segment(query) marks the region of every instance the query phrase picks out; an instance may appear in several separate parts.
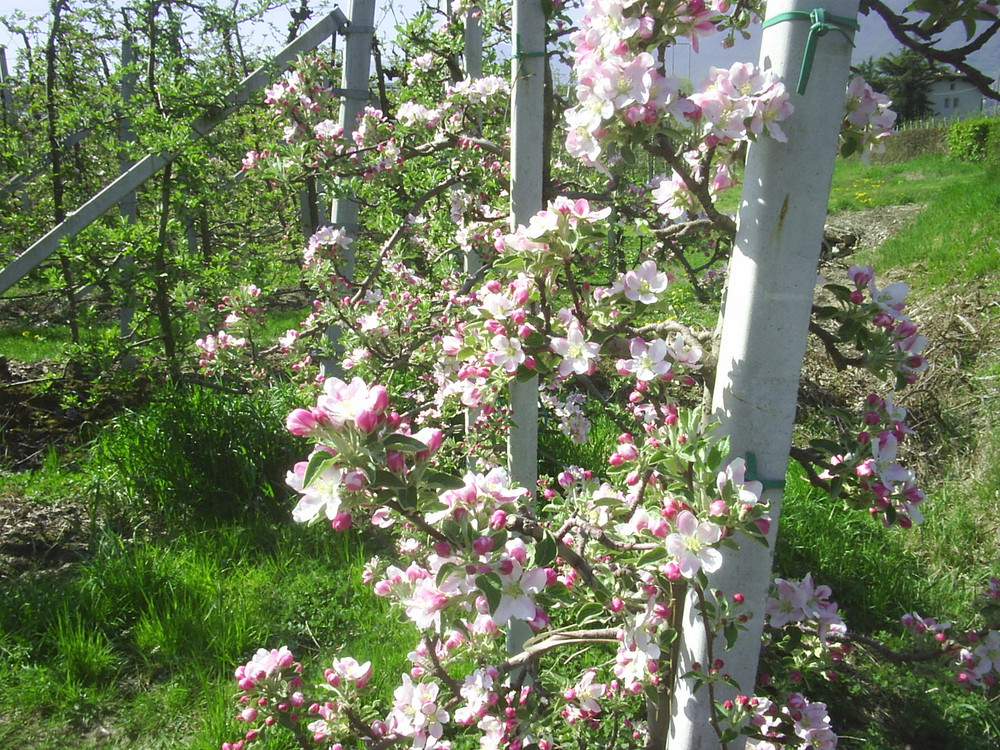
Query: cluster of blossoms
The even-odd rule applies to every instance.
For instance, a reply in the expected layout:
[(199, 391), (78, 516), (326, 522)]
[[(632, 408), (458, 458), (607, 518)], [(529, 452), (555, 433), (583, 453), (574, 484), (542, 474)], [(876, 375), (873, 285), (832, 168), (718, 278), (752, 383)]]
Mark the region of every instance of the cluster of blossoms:
[(293, 654), (285, 647), (269, 650), (261, 648), (246, 664), (237, 668), (235, 675), (240, 691), (237, 700), (242, 708), (238, 716), (239, 720), (251, 726), (246, 732), (243, 739), (233, 743), (222, 743), (222, 750), (240, 750), (260, 736), (263, 729), (277, 724), (291, 728), (297, 726), (302, 719), (306, 698), (301, 690), (303, 683), (301, 676), (302, 665), (295, 661)]
[(754, 745), (759, 750), (779, 750), (791, 744), (804, 746), (818, 750), (833, 750), (837, 747), (838, 739), (832, 728), (826, 705), (820, 702), (811, 702), (798, 693), (790, 694), (783, 704), (778, 704), (766, 698), (756, 697), (750, 700), (755, 711), (749, 723), (764, 739)]
[(198, 364), (206, 375), (214, 372), (221, 359), (234, 350), (241, 350), (247, 346), (247, 339), (240, 337), (232, 336), (223, 329), (214, 335), (210, 334), (196, 340), (195, 345), (198, 352)]
[(322, 393), (313, 407), (293, 410), (285, 422), (290, 433), (317, 440), (317, 446), (308, 462), (300, 462), (287, 474), (287, 484), (302, 495), (293, 512), (294, 519), (303, 523), (318, 520), (323, 514), (336, 530), (347, 529), (352, 523), (352, 511), (367, 508), (373, 500), (364, 490), (374, 481), (375, 472), (386, 470), (399, 482), (411, 481), (422, 473), (434, 451), (441, 445), (442, 432), (435, 428), (424, 428), (413, 435), (398, 413), (388, 411), (388, 393), (383, 385), (368, 386), (361, 378), (354, 378), (350, 384), (332, 376), (324, 381)]
[[(707, 181), (709, 195), (713, 197), (722, 191), (737, 184), (734, 168), (736, 163), (735, 148), (765, 134), (781, 143), (788, 140), (779, 126), (793, 111), (784, 83), (770, 71), (759, 71), (751, 63), (735, 63), (728, 69), (712, 68), (706, 83), (686, 100), (693, 106), (685, 112), (684, 122), (690, 124), (698, 147), (684, 152), (683, 157), (688, 169), (688, 178), (674, 170), (670, 176), (654, 181), (652, 197), (659, 213), (672, 221), (695, 217), (701, 213), (697, 199), (691, 191), (690, 179), (700, 182)], [(709, 168), (709, 153), (715, 157), (715, 164)], [(710, 168), (711, 175), (703, 173)]]
[(855, 507), (868, 507), (870, 514), (881, 518), (885, 525), (890, 526), (895, 523), (905, 528), (924, 520), (919, 507), (925, 497), (923, 491), (919, 489), (915, 473), (897, 461), (898, 447), (912, 430), (906, 424), (907, 411), (895, 403), (891, 393), (884, 397), (872, 393), (867, 396), (865, 403), (866, 410), (861, 417), (861, 425), (851, 442), (853, 450), (845, 454), (832, 456), (830, 468), (820, 474), (821, 478), (837, 482), (836, 494), (840, 494), (845, 486), (851, 489), (847, 501)]
[[(242, 365), (246, 354), (255, 357), (254, 336), (255, 330), (264, 322), (263, 309), (260, 304), (262, 290), (254, 284), (240, 286), (223, 297), (211, 312), (213, 316), (223, 314), (223, 328), (214, 335), (208, 335), (195, 341), (195, 346), (199, 366), (205, 374), (212, 374)], [(188, 302), (189, 311), (199, 312), (197, 302)]]
[(540, 403), (549, 410), (549, 413), (557, 419), (560, 431), (575, 443), (581, 444), (588, 442), (591, 423), (584, 412), (583, 405), (587, 399), (577, 392), (567, 394), (565, 400), (560, 400), (552, 391), (542, 391), (539, 395)]
[[(819, 476), (829, 481), (832, 494), (846, 496), (848, 503), (856, 507), (865, 507), (887, 525), (898, 524), (906, 528), (923, 519), (917, 506), (925, 499), (914, 473), (897, 460), (899, 446), (913, 430), (906, 424), (907, 410), (895, 402), (892, 392), (883, 397), (871, 392), (866, 398), (856, 431), (844, 437), (843, 444), (848, 451), (831, 456), (829, 464)], [(832, 342), (852, 345), (862, 353), (856, 363), (880, 375), (892, 377), (898, 389), (914, 382), (929, 364), (922, 354), (927, 341), (904, 311), (909, 287), (901, 281), (880, 288), (875, 283), (875, 274), (870, 266), (851, 265), (847, 272), (853, 288), (828, 283), (824, 287), (838, 298), (842, 307), (817, 307), (818, 317), (837, 322), (837, 334), (826, 334)]]
[(543, 276), (570, 260), (580, 247), (598, 237), (604, 228), (603, 222), (610, 214), (611, 208), (592, 209), (588, 200), (582, 198), (575, 200), (560, 196), (548, 203), (546, 208), (532, 216), (528, 224), (519, 226), (516, 231), (499, 239), (495, 245), (499, 254), (517, 257), (524, 270)]
[(320, 228), (311, 236), (303, 253), (303, 267), (313, 266), (324, 260), (336, 261), (340, 259), (349, 249), (353, 239), (341, 228), (325, 226)]
[(948, 634), (953, 626), (951, 622), (938, 622), (934, 617), (925, 617), (915, 612), (908, 613), (902, 616), (901, 623), (914, 635), (918, 642), (930, 642), (941, 655), (954, 659), (953, 675), (956, 682), (970, 690), (977, 688), (993, 688), (1000, 680), (1000, 630), (994, 629), (997, 623), (996, 612), (996, 600), (1000, 600), (1000, 578), (992, 577), (981, 596), (988, 627), (978, 631), (967, 631), (956, 637)]
[[(607, 170), (601, 159), (611, 142), (631, 139), (637, 126), (654, 126), (667, 118), (675, 122), (699, 113), (698, 104), (679, 95), (680, 81), (664, 76), (653, 53), (659, 46), (680, 36), (688, 36), (696, 48), (699, 37), (714, 32), (729, 21), (724, 14), (725, 3), (714, 3), (711, 8), (702, 0), (674, 3), (666, 15), (662, 7), (643, 2), (625, 3), (614, 0), (590, 0), (585, 6), (585, 13), (570, 39), (578, 83), (576, 94), (578, 104), (566, 112), (568, 129), (567, 150), (585, 164)], [(709, 118), (714, 110), (709, 106)]]
[(798, 582), (779, 579), (774, 580), (774, 591), (776, 596), (768, 598), (765, 611), (768, 618), (768, 624), (773, 628), (782, 628), (790, 624), (796, 625), (805, 623), (815, 628), (822, 643), (826, 646), (826, 637), (828, 633), (846, 633), (846, 628), (840, 616), (836, 602), (829, 601), (832, 592), (829, 586), (814, 584), (811, 573)]
[(854, 286), (849, 295), (849, 302), (856, 306), (851, 312), (853, 319), (861, 319), (875, 328), (876, 341), (865, 341), (869, 359), (866, 366), (876, 371), (891, 367), (908, 385), (914, 383), (921, 372), (925, 370), (928, 363), (921, 354), (927, 342), (926, 337), (918, 333), (916, 325), (904, 312), (909, 286), (903, 282), (894, 282), (882, 288), (876, 286), (874, 269), (870, 266), (851, 265), (848, 270), (848, 277)]
[(884, 152), (885, 148), (884, 140), (889, 136), (896, 119), (896, 113), (890, 109), (891, 101), (887, 96), (876, 91), (858, 75), (849, 80), (845, 105), (845, 116), (840, 136), (840, 150), (843, 157), (858, 152), (863, 163), (868, 164), (871, 155)]

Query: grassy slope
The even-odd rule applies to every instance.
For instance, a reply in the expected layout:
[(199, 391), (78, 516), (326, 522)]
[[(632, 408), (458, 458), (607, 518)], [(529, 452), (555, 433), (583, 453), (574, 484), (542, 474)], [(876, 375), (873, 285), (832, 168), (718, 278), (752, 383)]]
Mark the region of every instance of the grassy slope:
[[(1000, 536), (1000, 437), (995, 412), (1000, 402), (993, 376), (1000, 370), (1000, 353), (994, 347), (972, 365), (971, 381), (979, 391), (958, 393), (962, 401), (980, 401), (983, 409), (961, 411), (955, 427), (960, 439), (945, 452), (948, 457), (927, 486), (926, 523), (909, 531), (881, 529), (867, 518), (842, 512), (796, 475), (786, 496), (776, 564), (781, 573), (798, 576), (811, 571), (816, 578), (831, 585), (850, 628), (882, 638), (901, 650), (911, 645), (893, 638), (899, 616), (909, 611), (952, 621), (959, 627), (982, 627), (972, 602), (990, 575), (1000, 574), (997, 540)], [(832, 210), (851, 210), (913, 202), (927, 205), (913, 223), (877, 250), (851, 260), (902, 271), (916, 301), (978, 290), (983, 299), (994, 299), (1000, 288), (1000, 174), (981, 165), (957, 163), (942, 155), (927, 155), (903, 164), (866, 168), (857, 163), (839, 163), (831, 201)], [(1000, 712), (996, 702), (939, 680), (941, 673), (926, 667), (896, 667), (864, 656), (858, 658), (870, 677), (846, 669), (839, 684), (817, 682), (809, 686), (810, 694), (828, 701), (836, 724), (845, 735), (840, 747), (993, 749), (1000, 746)], [(983, 312), (985, 322), (1000, 316), (996, 305)]]

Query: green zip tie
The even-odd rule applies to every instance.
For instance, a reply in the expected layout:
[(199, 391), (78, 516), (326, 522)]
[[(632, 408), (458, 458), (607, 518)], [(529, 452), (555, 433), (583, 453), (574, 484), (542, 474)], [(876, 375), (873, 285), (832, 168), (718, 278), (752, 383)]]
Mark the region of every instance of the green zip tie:
[(547, 53), (546, 51), (526, 52), (521, 51), (521, 37), (518, 33), (515, 37), (515, 47), (513, 55), (514, 58), (518, 59), (534, 57), (544, 57)]
[(790, 11), (776, 15), (763, 23), (763, 29), (785, 21), (802, 20), (811, 21), (796, 90), (799, 95), (805, 94), (808, 81), (811, 71), (818, 39), (831, 31), (837, 31), (843, 34), (852, 47), (854, 46), (852, 35), (848, 32), (860, 30), (860, 23), (855, 19), (834, 15), (822, 9), (815, 9), (811, 11)]
[(759, 481), (762, 485), (763, 490), (774, 489), (783, 490), (786, 485), (785, 479), (770, 480), (766, 480), (759, 477), (757, 467), (757, 461), (755, 453), (751, 452), (746, 452), (746, 463), (745, 478), (750, 481)]

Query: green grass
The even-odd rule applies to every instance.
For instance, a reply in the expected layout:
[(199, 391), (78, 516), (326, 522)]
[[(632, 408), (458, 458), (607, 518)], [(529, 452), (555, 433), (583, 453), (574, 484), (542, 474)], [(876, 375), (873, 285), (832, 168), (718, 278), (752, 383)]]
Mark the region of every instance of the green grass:
[[(122, 415), (99, 433), (80, 470), (69, 470), (52, 451), (37, 472), (1, 478), (4, 490), (29, 502), (58, 506), (59, 498), (91, 497), (86, 557), (75, 566), (5, 580), (0, 592), (0, 747), (47, 748), (58, 738), (68, 746), (89, 747), (90, 740), (76, 737), (79, 727), (111, 726), (112, 735), (103, 746), (216, 748), (239, 735), (234, 715), (232, 670), (260, 647), (288, 646), (305, 662), (342, 652), (379, 665), (371, 683), (385, 704), (406, 667), (413, 631), (390, 616), (386, 604), (360, 583), (362, 568), (376, 548), (356, 533), (336, 534), (324, 527), (308, 529), (292, 525), (288, 515), (293, 502), (283, 485), (285, 470), (306, 448), (283, 429), (283, 418), (291, 392), (276, 387), (266, 399), (197, 388), (160, 391), (146, 407)], [(288, 738), (277, 735), (262, 748), (291, 748)]]
[(995, 287), (1000, 264), (1000, 168), (982, 163), (962, 162), (943, 154), (929, 154), (901, 164), (866, 166), (855, 160), (838, 160), (831, 193), (830, 212), (921, 203), (925, 207), (910, 225), (875, 251), (859, 255), (857, 262), (871, 262), (876, 259), (880, 268), (890, 267), (918, 273), (921, 284), (935, 288), (946, 288), (956, 283), (973, 282)]
[[(327, 529), (305, 529), (258, 524), (214, 529), (164, 540), (128, 541), (107, 534), (93, 542), (94, 555), (68, 575), (39, 586), (30, 579), (7, 582), (0, 622), (0, 646), (8, 656), (8, 665), (0, 671), (0, 713), (23, 720), (0, 724), (0, 745), (12, 748), (25, 740), (23, 723), (48, 725), (56, 733), (61, 721), (91, 722), (121, 716), (120, 731), (135, 741), (157, 727), (174, 737), (190, 736), (208, 748), (233, 737), (232, 669), (260, 647), (287, 645), (305, 662), (316, 656), (322, 644), (324, 654), (345, 653), (380, 665), (372, 684), (387, 697), (405, 666), (411, 630), (394, 624), (383, 602), (360, 584), (361, 572), (370, 550), (356, 534), (337, 535)], [(175, 705), (173, 726), (164, 728), (163, 702)], [(191, 726), (176, 722), (176, 711), (191, 715)]]
[(967, 190), (969, 182), (983, 179), (984, 165), (961, 162), (943, 154), (927, 154), (903, 163), (887, 165), (866, 165), (855, 159), (838, 159), (834, 173), (829, 207), (831, 212), (888, 206), (929, 203), (937, 199), (941, 193), (957, 187)]
[(110, 513), (121, 513), (138, 519), (181, 522), (234, 520), (252, 512), (276, 517), (284, 513), (284, 475), (296, 455), (304, 450), (304, 444), (288, 434), (283, 425), (292, 391), (276, 386), (264, 397), (225, 393), (198, 386), (164, 392), (145, 407), (121, 414), (102, 430), (92, 448), (96, 497)]
[(0, 327), (0, 351), (7, 359), (25, 362), (60, 359), (71, 340), (68, 326), (60, 325), (31, 326), (24, 324), (15, 324)]

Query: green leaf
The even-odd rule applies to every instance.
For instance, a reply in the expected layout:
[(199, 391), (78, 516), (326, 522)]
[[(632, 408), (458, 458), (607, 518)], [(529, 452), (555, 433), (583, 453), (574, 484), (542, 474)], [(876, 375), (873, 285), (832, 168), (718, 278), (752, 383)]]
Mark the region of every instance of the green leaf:
[(556, 556), (557, 546), (553, 538), (547, 534), (535, 545), (535, 565), (538, 567), (544, 567), (554, 560)]
[(519, 383), (524, 383), (529, 381), (537, 375), (536, 370), (529, 370), (523, 366), (518, 368), (514, 379)]
[(465, 482), (460, 478), (444, 472), (429, 471), (423, 475), (424, 482), (435, 489), (451, 490), (459, 489), (465, 486)]
[(829, 283), (824, 285), (824, 289), (825, 289), (832, 294), (839, 300), (843, 302), (850, 302), (851, 291), (848, 287), (838, 284)]
[(412, 487), (407, 487), (397, 492), (397, 498), (400, 505), (404, 510), (416, 510), (418, 498), (416, 488)]
[(429, 450), (428, 446), (422, 442), (410, 436), (399, 434), (394, 434), (385, 438), (382, 442), (386, 450), (394, 450), (411, 453), (425, 451)]
[(499, 605), (501, 597), (500, 581), (497, 575), (493, 573), (489, 573), (476, 577), (476, 585), (484, 595), (487, 601), (491, 613), (495, 612)]
[(659, 637), (658, 642), (661, 649), (666, 650), (678, 637), (678, 631), (671, 628), (669, 628), (662, 631)]
[(449, 540), (458, 541), (461, 537), (461, 525), (452, 519), (445, 519), (441, 524), (441, 531)]
[(440, 588), (446, 578), (453, 572), (460, 568), (457, 564), (448, 562), (450, 563), (443, 563), (436, 576), (436, 585)]
[(382, 487), (392, 489), (405, 489), (407, 485), (405, 481), (397, 475), (391, 472), (383, 470), (376, 470), (371, 480), (371, 484), (376, 487)]
[(728, 650), (732, 650), (736, 643), (739, 633), (738, 629), (734, 623), (728, 623), (723, 630), (723, 634), (726, 641), (726, 646)]
[(317, 476), (321, 474), (330, 466), (334, 463), (335, 457), (325, 451), (320, 451), (315, 453), (311, 456), (303, 478), (303, 487), (309, 487)]
[(599, 617), (605, 614), (607, 610), (603, 605), (595, 602), (587, 602), (579, 608), (576, 618), (576, 622), (581, 623), (585, 622), (591, 619)]
[(661, 546), (657, 546), (643, 555), (639, 560), (638, 565), (640, 567), (646, 567), (654, 564), (668, 557), (668, 553), (665, 547)]
[(843, 447), (834, 441), (825, 439), (814, 439), (809, 441), (810, 446), (819, 450), (826, 454), (833, 455), (837, 455)]
[(842, 494), (843, 488), (843, 477), (837, 476), (830, 482), (829, 497), (836, 499)]

